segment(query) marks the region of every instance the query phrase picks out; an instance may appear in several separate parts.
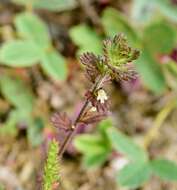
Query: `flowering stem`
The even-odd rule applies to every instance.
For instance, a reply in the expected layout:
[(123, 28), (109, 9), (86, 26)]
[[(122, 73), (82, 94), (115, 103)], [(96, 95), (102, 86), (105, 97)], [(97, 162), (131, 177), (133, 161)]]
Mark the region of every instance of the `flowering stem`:
[[(84, 104), (81, 109), (73, 124), (73, 128), (72, 126), (71, 129), (65, 139), (63, 143), (61, 144), (59, 152), (59, 157), (62, 156), (62, 155), (65, 151), (67, 147), (67, 146), (72, 138), (77, 128), (77, 125), (80, 120), (81, 117), (87, 107), (89, 103), (89, 101), (90, 100), (86, 99)], [(103, 78), (104, 80), (105, 75), (102, 75), (98, 76), (94, 84), (92, 85), (91, 89), (91, 93), (95, 94), (93, 93), (97, 92), (95, 91), (99, 89), (101, 84), (102, 84)]]

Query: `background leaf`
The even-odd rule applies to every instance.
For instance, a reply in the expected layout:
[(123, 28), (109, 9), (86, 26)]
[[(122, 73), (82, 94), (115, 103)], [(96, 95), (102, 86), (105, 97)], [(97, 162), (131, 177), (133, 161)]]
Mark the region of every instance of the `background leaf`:
[(26, 111), (29, 112), (32, 110), (34, 102), (34, 96), (33, 94), (28, 87), (23, 81), (18, 78), (10, 77), (11, 76), (7, 76), (3, 75), (5, 76), (0, 76), (0, 83), (1, 91), (3, 95), (6, 99), (8, 101), (17, 108), (26, 112)]
[(50, 39), (49, 35), (48, 30), (45, 24), (39, 17), (34, 14), (25, 12), (26, 13), (21, 13), (15, 17), (15, 25), (21, 37), (32, 40), (39, 46), (43, 48), (48, 48), (48, 47), (50, 43)]
[(132, 161), (143, 161), (148, 160), (148, 157), (146, 152), (140, 147), (136, 144), (127, 136), (126, 136), (120, 132), (116, 129), (114, 128), (110, 128), (112, 129), (108, 129), (108, 135), (112, 144), (113, 147), (119, 152), (125, 155)]
[(75, 0), (11, 0), (15, 3), (20, 4), (18, 5), (22, 5), (29, 6), (27, 5), (31, 4), (33, 8), (39, 9), (43, 9), (51, 11), (60, 11), (69, 10), (75, 8), (77, 5), (77, 1)]
[(27, 66), (31, 66), (35, 64), (39, 61), (40, 56), (40, 52), (38, 48), (34, 43), (29, 41), (13, 40), (14, 41), (5, 42), (1, 48), (0, 51), (0, 59), (3, 65), (4, 64), (5, 64), (9, 66), (18, 67)]
[(163, 159), (154, 159), (156, 160), (152, 160), (151, 165), (153, 173), (160, 177), (161, 178), (165, 180), (177, 180), (177, 164), (169, 160)]
[(88, 155), (84, 155), (83, 162), (85, 167), (88, 168), (100, 167), (107, 159), (109, 155), (109, 152), (103, 152), (103, 153)]
[(143, 37), (144, 39), (144, 45), (148, 50), (154, 54), (155, 53), (169, 53), (175, 46), (175, 39), (176, 37), (174, 28), (168, 23), (167, 22), (163, 20), (164, 21), (159, 21), (151, 24), (145, 28)]
[(127, 164), (124, 168), (120, 170), (116, 178), (119, 185), (123, 186), (132, 187), (130, 188), (135, 188), (140, 186), (150, 178), (151, 170), (148, 162), (134, 162), (136, 163), (131, 163)]
[(44, 52), (44, 54), (42, 56), (42, 61), (41, 66), (45, 73), (53, 78), (53, 79), (58, 80), (65, 80), (67, 76), (67, 69), (65, 59), (61, 56), (63, 55), (61, 55), (54, 50), (50, 50), (52, 51)]
[(70, 29), (70, 36), (73, 42), (80, 48), (78, 52), (79, 55), (83, 53), (83, 52), (90, 51), (94, 53), (99, 54), (102, 52), (102, 41), (98, 34), (91, 28), (88, 25), (84, 24), (80, 24), (82, 25), (75, 26)]
[(34, 2), (34, 8), (43, 9), (49, 10), (52, 11), (60, 11), (69, 10), (75, 8), (77, 5), (77, 1), (75, 0), (36, 0), (38, 1)]
[(107, 147), (104, 146), (105, 142), (104, 141), (101, 137), (94, 135), (84, 134), (86, 135), (81, 135), (76, 138), (75, 137), (74, 144), (75, 146), (79, 151), (88, 155), (88, 154), (90, 155), (94, 154), (98, 154), (106, 151)]
[(133, 21), (137, 21), (143, 24), (151, 20), (154, 15), (155, 9), (155, 2), (156, 0), (151, 1), (147, 0), (133, 0), (132, 4), (131, 13), (131, 18)]
[(167, 17), (173, 21), (177, 22), (177, 6), (172, 3), (172, 1), (168, 0), (156, 0), (157, 9), (158, 9)]
[(157, 93), (161, 93), (165, 90), (166, 86), (166, 84), (165, 79), (163, 74), (159, 63), (155, 61), (155, 60), (152, 56), (148, 51), (148, 50), (143, 49), (141, 54), (140, 55), (139, 59), (135, 61), (135, 65), (137, 69), (137, 70), (140, 74), (143, 81), (146, 86), (153, 91)]
[(139, 41), (137, 33), (138, 32), (134, 30), (132, 26), (128, 23), (128, 19), (125, 17), (119, 12), (115, 9), (111, 8), (108, 8), (103, 11), (102, 20), (102, 21), (104, 28), (105, 31), (108, 36), (112, 37), (118, 33), (124, 33), (127, 37), (130, 42), (131, 45), (139, 46)]

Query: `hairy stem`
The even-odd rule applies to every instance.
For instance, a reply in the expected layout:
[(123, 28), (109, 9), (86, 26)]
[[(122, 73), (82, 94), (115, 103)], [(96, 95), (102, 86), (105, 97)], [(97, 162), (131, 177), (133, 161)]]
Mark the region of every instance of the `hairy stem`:
[[(59, 152), (59, 156), (63, 156), (62, 155), (65, 151), (67, 147), (67, 146), (71, 140), (77, 129), (77, 125), (80, 120), (80, 119), (83, 114), (89, 103), (89, 100), (87, 99), (82, 107), (72, 126), (70, 131), (66, 137), (63, 143), (61, 144)], [(96, 91), (97, 90), (99, 89), (105, 76), (103, 75), (99, 75), (101, 76), (98, 76), (95, 82), (92, 86), (91, 89), (91, 93), (93, 93), (93, 95)]]

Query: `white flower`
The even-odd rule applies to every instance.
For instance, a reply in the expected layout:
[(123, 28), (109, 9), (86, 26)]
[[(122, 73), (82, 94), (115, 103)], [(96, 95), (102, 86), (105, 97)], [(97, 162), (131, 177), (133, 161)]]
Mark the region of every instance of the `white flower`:
[(92, 106), (89, 111), (92, 112), (96, 112), (97, 110), (97, 108), (93, 106)]
[(97, 96), (97, 100), (100, 101), (101, 104), (104, 104), (105, 100), (109, 99), (108, 98), (107, 94), (106, 93), (103, 89), (100, 89), (98, 92)]

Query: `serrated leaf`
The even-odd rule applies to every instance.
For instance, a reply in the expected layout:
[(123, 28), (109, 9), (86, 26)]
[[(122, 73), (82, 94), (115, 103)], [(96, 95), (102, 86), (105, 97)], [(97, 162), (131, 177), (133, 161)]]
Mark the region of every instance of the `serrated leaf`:
[(107, 147), (105, 145), (104, 140), (100, 137), (96, 135), (83, 134), (85, 135), (81, 135), (75, 138), (74, 143), (75, 147), (81, 152), (87, 155), (98, 154), (106, 152)]
[(140, 147), (136, 144), (127, 136), (123, 134), (119, 131), (116, 129), (112, 128), (107, 130), (108, 134), (108, 135), (113, 147), (114, 148), (119, 152), (125, 155), (132, 161), (144, 161), (148, 160), (148, 157), (146, 152)]
[(177, 181), (177, 165), (176, 163), (169, 160), (163, 159), (156, 159), (151, 161), (151, 167), (154, 174), (165, 180), (170, 180), (174, 181), (173, 180)]
[(120, 170), (116, 178), (119, 185), (134, 188), (136, 188), (140, 186), (144, 183), (150, 178), (151, 170), (148, 162), (135, 162), (127, 164), (124, 168)]
[(30, 13), (24, 12), (26, 13), (21, 13), (16, 16), (15, 19), (15, 25), (20, 36), (24, 38), (29, 40), (33, 40), (36, 44), (37, 45), (43, 48), (48, 48), (48, 47), (50, 43), (50, 39), (49, 35), (48, 30), (45, 24), (37, 15)]
[(90, 51), (94, 53), (99, 54), (102, 52), (102, 41), (98, 34), (91, 28), (88, 25), (82, 24), (81, 25), (75, 26), (70, 29), (69, 33), (72, 40), (80, 49), (78, 53), (79, 55), (83, 53), (83, 52)]
[(137, 34), (131, 25), (129, 24), (128, 19), (115, 9), (111, 8), (107, 8), (103, 13), (102, 17), (102, 21), (104, 28), (105, 31), (108, 36), (113, 37), (118, 33), (123, 33), (127, 36), (128, 40), (129, 42), (130, 40), (131, 45), (139, 46), (139, 38)]
[(17, 108), (26, 112), (30, 112), (32, 110), (34, 102), (34, 96), (30, 89), (28, 87), (23, 81), (18, 78), (10, 77), (11, 76), (7, 76), (3, 75), (5, 76), (0, 76), (0, 83), (1, 91), (3, 95), (6, 99), (8, 101)]
[(25, 41), (17, 40), (12, 40), (14, 41), (5, 42), (1, 48), (0, 51), (0, 60), (2, 63), (0, 64), (4, 64), (9, 66), (18, 67), (27, 66), (31, 66), (35, 64), (39, 61), (40, 56), (40, 52), (37, 46), (32, 42), (24, 40)]
[(158, 21), (160, 22), (153, 23), (149, 25), (149, 26), (145, 28), (143, 37), (144, 39), (145, 46), (150, 52), (154, 54), (157, 53), (169, 53), (175, 46), (175, 39), (176, 37), (174, 28), (168, 23), (165, 21)]
[(51, 77), (56, 80), (65, 80), (67, 76), (67, 69), (65, 60), (63, 56), (55, 51), (56, 50), (50, 50), (52, 51), (44, 52), (46, 53), (42, 55), (42, 61), (41, 66), (45, 73)]
[(166, 86), (166, 84), (165, 79), (163, 74), (159, 63), (157, 62), (156, 61), (148, 51), (149, 50), (144, 49), (143, 51), (142, 49), (142, 53), (139, 58), (135, 61), (135, 65), (137, 69), (137, 70), (141, 77), (144, 83), (148, 88), (157, 93), (161, 93), (165, 90)]

